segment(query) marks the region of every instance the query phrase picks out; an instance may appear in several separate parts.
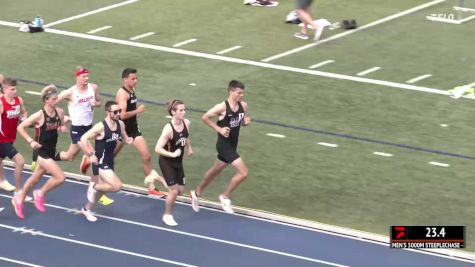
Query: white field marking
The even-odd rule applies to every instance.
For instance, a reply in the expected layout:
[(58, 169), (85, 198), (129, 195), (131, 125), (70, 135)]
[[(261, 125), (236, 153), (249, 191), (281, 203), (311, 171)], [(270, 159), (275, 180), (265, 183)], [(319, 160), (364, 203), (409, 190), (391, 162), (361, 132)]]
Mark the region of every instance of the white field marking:
[(448, 0), (434, 0), (434, 1), (420, 5), (415, 7), (384, 18), (370, 23), (357, 28), (358, 29), (346, 31), (339, 34), (334, 35), (330, 37), (319, 41), (315, 43), (308, 44), (285, 52), (263, 59), (262, 62), (268, 62), (289, 55), (293, 54), (312, 47), (346, 36), (378, 25), (398, 18), (421, 10), (446, 1)]
[(190, 86), (196, 86), (198, 84), (194, 83), (189, 83)]
[(373, 154), (386, 157), (392, 157), (393, 155), (393, 154), (381, 152), (373, 152)]
[(86, 33), (91, 34), (92, 34), (108, 29), (112, 27), (113, 26), (105, 26), (91, 30)]
[(381, 67), (375, 67), (368, 69), (364, 71), (357, 73), (357, 76), (364, 76), (372, 72), (374, 72), (381, 69)]
[(172, 116), (168, 115), (166, 115), (165, 118), (172, 119)]
[[(177, 54), (209, 59), (246, 65), (278, 70), (312, 75), (324, 77), (351, 81), (370, 84), (374, 84), (383, 86), (431, 93), (448, 96), (451, 94), (445, 90), (418, 86), (407, 84), (367, 78), (313, 70), (306, 69), (287, 66), (235, 58), (180, 49), (129, 41), (100, 36), (92, 35), (81, 33), (71, 32), (53, 29), (45, 29), (45, 32), (50, 33), (67, 36), (110, 43), (161, 51)], [(15, 23), (3, 21), (0, 20), (0, 25), (13, 27), (17, 28), (19, 25)]]
[(461, 20), (450, 19), (446, 18), (430, 16), (426, 16), (426, 19), (431, 21), (442, 22), (446, 23), (457, 24), (457, 25), (462, 24)]
[(156, 33), (154, 32), (149, 32), (147, 33), (146, 33), (132, 37), (128, 40), (137, 40), (148, 36), (153, 35)]
[(451, 165), (449, 164), (443, 163), (432, 161), (427, 163), (429, 163), (429, 164), (437, 166), (445, 167), (449, 167)]
[(475, 15), (474, 15), (463, 19), (459, 20), (445, 18), (433, 16), (426, 16), (426, 19), (433, 21), (448, 23), (455, 24), (459, 25), (471, 20), (475, 19)]
[[(288, 227), (301, 229), (313, 232), (323, 233), (323, 234), (345, 238), (387, 247), (389, 246), (389, 237), (377, 234), (355, 230), (353, 229), (306, 220), (269, 212), (235, 206), (235, 208), (238, 212), (234, 216), (244, 217), (249, 219), (287, 226)], [(413, 252), (460, 261), (474, 263), (475, 253), (461, 252), (457, 250), (443, 249), (438, 249), (436, 253), (432, 250), (410, 249), (405, 249)], [(66, 179), (67, 182), (84, 186), (89, 182), (90, 177), (69, 172), (65, 172), (66, 176), (71, 179)], [(147, 195), (148, 189), (131, 185), (125, 185), (122, 187), (135, 193), (136, 197), (156, 199)], [(201, 208), (211, 211), (226, 214), (221, 209), (221, 204), (203, 199), (203, 205)], [(191, 204), (185, 202), (190, 199), (179, 196), (177, 204), (191, 206)], [(12, 171), (14, 170), (14, 162), (6, 160), (3, 166)], [(22, 172), (32, 174), (30, 170), (24, 169)], [(0, 197), (11, 198), (11, 196), (0, 194)], [(24, 168), (32, 168), (27, 163)], [(44, 177), (52, 177), (49, 175), (45, 174)], [(161, 201), (166, 201), (163, 199), (157, 199)], [(73, 211), (79, 213), (78, 209)]]
[(193, 39), (195, 38), (191, 39), (181, 42), (174, 44), (173, 47), (179, 47), (187, 44), (193, 42), (197, 41), (197, 39)]
[[(156, 261), (163, 262), (176, 265), (188, 267), (197, 267), (197, 266), (179, 262), (165, 259), (146, 255), (125, 250), (117, 249), (111, 247), (103, 246), (92, 243), (76, 240), (48, 234), (40, 232), (36, 232), (32, 230), (23, 230), (27, 233), (40, 236), (67, 242), (95, 248), (106, 250), (137, 257), (148, 259)], [(0, 224), (0, 228), (1, 227), (14, 230), (18, 228), (13, 226), (2, 224)]]
[(333, 63), (336, 61), (334, 60), (325, 60), (327, 61), (323, 61), (319, 63), (309, 66), (308, 68), (313, 69), (315, 69), (322, 66), (328, 64)]
[(44, 25), (44, 27), (49, 27), (74, 20), (105, 11), (112, 9), (129, 4), (130, 4), (140, 1), (138, 0), (129, 0), (127, 1), (115, 4), (84, 13), (74, 16), (56, 21), (52, 22), (48, 24)]
[(448, 127), (448, 125), (446, 124), (440, 124), (441, 127)]
[(220, 51), (218, 52), (216, 52), (216, 54), (220, 54), (219, 55), (227, 53), (231, 51), (236, 50), (242, 48), (242, 46), (234, 46)]
[(26, 93), (34, 95), (41, 95), (41, 92), (31, 91), (25, 91)]
[[(94, 216), (118, 222), (120, 222), (148, 228), (170, 232), (186, 236), (202, 239), (235, 246), (269, 253), (284, 256), (312, 262), (320, 263), (325, 264), (332, 266), (343, 267), (348, 267), (350, 266), (343, 265), (307, 257), (297, 255), (264, 248), (245, 244), (221, 239), (211, 237), (172, 229), (138, 222), (123, 219), (119, 218), (102, 215), (95, 213)], [(1, 227), (9, 228), (15, 231), (21, 231), (25, 233), (31, 232), (31, 230), (0, 224), (0, 228)], [(66, 211), (78, 211), (60, 206), (49, 204), (45, 204), (45, 206), (54, 208)], [(12, 198), (12, 197), (4, 194), (0, 194), (1, 197)], [(92, 246), (96, 246), (100, 248), (109, 249), (106, 247), (99, 246), (97, 245), (91, 244)], [(48, 236), (47, 234), (41, 233), (37, 234), (43, 236)], [(114, 248), (109, 250), (115, 250)], [(85, 242), (77, 241), (83, 243)], [(147, 257), (149, 256), (143, 255)]]
[(428, 78), (432, 76), (431, 74), (425, 74), (414, 78), (407, 81), (405, 82), (407, 83), (411, 83), (409, 84), (415, 83), (424, 79)]
[(323, 142), (318, 142), (317, 144), (324, 146), (331, 147), (338, 147), (338, 144), (335, 144)]
[(461, 20), (461, 23), (464, 23), (473, 19), (475, 19), (475, 15), (468, 17)]
[(1, 260), (14, 263), (23, 265), (33, 267), (42, 267), (44, 266), (29, 263), (22, 261), (20, 261), (8, 258), (2, 257), (0, 257), (0, 261)]
[(285, 135), (270, 133), (265, 134), (268, 136), (279, 138), (285, 138), (286, 136)]
[(475, 13), (475, 9), (462, 7), (458, 6), (454, 6), (453, 9), (457, 11), (468, 12), (470, 12)]

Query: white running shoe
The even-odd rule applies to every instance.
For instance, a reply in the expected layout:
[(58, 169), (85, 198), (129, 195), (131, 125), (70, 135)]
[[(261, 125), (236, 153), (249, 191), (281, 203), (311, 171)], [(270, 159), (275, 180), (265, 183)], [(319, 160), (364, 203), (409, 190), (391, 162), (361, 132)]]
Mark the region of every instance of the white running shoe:
[(224, 197), (224, 195), (220, 195), (219, 198), (220, 201), (223, 209), (226, 212), (230, 214), (234, 214), (234, 211), (231, 204), (231, 200), (227, 198)]
[(195, 212), (199, 212), (200, 208), (199, 205), (199, 199), (197, 195), (196, 194), (195, 190), (191, 190), (190, 193), (191, 202), (192, 208)]
[(88, 221), (93, 222), (97, 221), (97, 216), (96, 218), (90, 210), (86, 210), (85, 208), (82, 208), (80, 212), (81, 214), (85, 216)]
[[(26, 195), (25, 198), (25, 200), (23, 201), (27, 202), (31, 201), (34, 199), (30, 196)], [(16, 197), (18, 197), (21, 192), (21, 191), (16, 192), (15, 190), (14, 195)]]
[(15, 190), (15, 186), (11, 185), (7, 180), (4, 180), (4, 181), (0, 183), (0, 189), (2, 189), (6, 191), (10, 192)]
[(300, 32), (298, 32), (294, 34), (294, 37), (305, 40), (309, 39), (309, 36)]
[(93, 188), (95, 183), (91, 182), (90, 182), (88, 186), (87, 193), (87, 198), (90, 203), (96, 203), (97, 191)]
[(175, 226), (179, 225), (177, 223), (174, 219), (173, 215), (169, 214), (164, 214), (162, 218), (163, 222), (169, 226)]

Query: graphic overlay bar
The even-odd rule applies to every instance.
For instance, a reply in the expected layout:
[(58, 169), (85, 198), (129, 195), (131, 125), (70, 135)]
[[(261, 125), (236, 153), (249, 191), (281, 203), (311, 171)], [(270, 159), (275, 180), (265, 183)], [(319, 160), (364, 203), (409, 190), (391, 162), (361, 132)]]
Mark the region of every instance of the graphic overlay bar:
[(390, 247), (393, 248), (429, 249), (461, 249), (465, 248), (465, 226), (390, 226)]

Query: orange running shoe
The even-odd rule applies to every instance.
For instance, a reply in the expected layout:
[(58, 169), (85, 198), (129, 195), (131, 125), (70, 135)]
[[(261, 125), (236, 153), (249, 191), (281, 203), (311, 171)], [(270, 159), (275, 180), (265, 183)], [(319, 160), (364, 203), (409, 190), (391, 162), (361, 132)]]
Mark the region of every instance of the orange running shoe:
[(167, 195), (165, 193), (160, 191), (156, 189), (151, 189), (153, 190), (149, 190), (148, 195), (149, 196), (157, 198), (163, 198)]
[(89, 157), (88, 157), (85, 155), (83, 155), (82, 160), (80, 166), (80, 170), (82, 174), (86, 175), (88, 168), (90, 165)]

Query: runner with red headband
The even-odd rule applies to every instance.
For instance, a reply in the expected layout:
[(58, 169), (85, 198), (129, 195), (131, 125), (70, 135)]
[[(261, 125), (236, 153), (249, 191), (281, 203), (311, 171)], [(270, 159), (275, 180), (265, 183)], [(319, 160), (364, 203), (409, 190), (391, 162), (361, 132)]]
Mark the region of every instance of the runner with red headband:
[[(74, 160), (77, 155), (81, 150), (80, 143), (80, 139), (85, 132), (92, 128), (94, 111), (94, 107), (101, 107), (101, 100), (97, 84), (89, 83), (89, 70), (85, 67), (77, 65), (75, 73), (76, 83), (68, 89), (61, 92), (58, 96), (58, 103), (65, 99), (68, 103), (68, 108), (71, 125), (70, 130), (71, 144), (68, 150), (66, 151), (57, 152), (54, 158), (56, 160), (70, 161)], [(88, 162), (88, 157), (83, 155), (80, 169), (85, 174), (89, 165)], [(34, 162), (35, 160), (36, 155), (34, 153)]]

